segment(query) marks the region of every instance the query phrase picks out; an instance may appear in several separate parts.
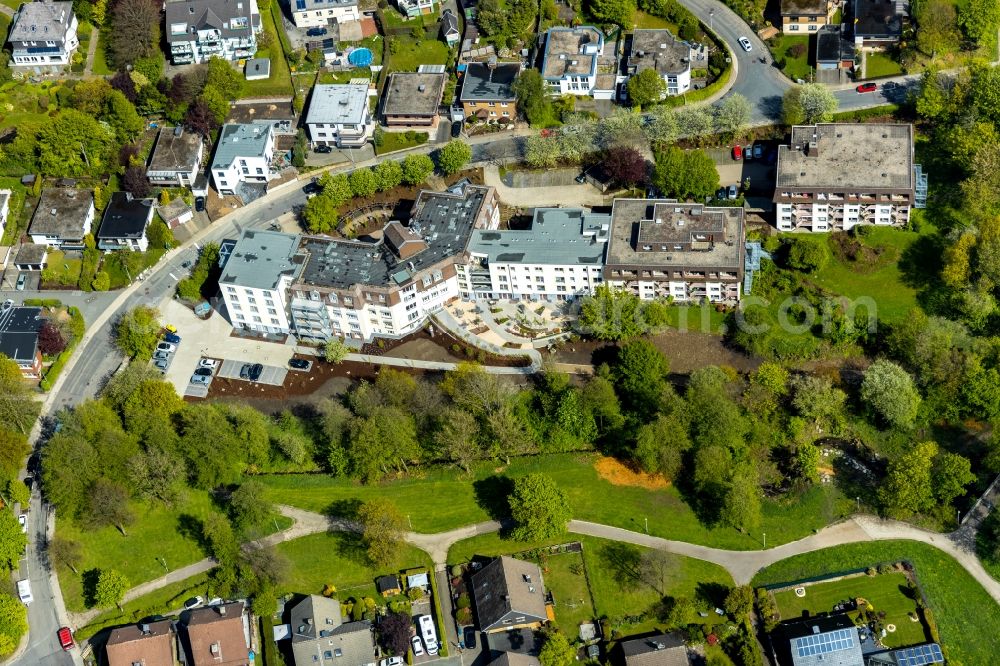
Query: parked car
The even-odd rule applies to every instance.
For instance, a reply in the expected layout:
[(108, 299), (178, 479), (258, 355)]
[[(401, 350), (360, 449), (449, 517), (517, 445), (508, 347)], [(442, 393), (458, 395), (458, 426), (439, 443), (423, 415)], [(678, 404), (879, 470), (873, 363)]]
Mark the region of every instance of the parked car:
[(333, 149), (330, 145), (320, 145), (314, 148), (314, 153), (327, 154), (332, 153)]
[(212, 377), (214, 373), (213, 369), (208, 367), (198, 367), (194, 372), (195, 375), (207, 377)]
[(191, 384), (202, 385), (208, 385), (211, 381), (211, 377), (202, 375), (196, 373), (191, 376), (190, 380), (189, 380)]
[(420, 632), (429, 655), (436, 655), (438, 652), (438, 645), (435, 625), (433, 620), (430, 615), (421, 615), (418, 620)]
[(198, 368), (205, 368), (214, 369), (218, 366), (218, 361), (214, 359), (202, 358), (199, 362)]
[(168, 364), (167, 360), (161, 359), (156, 359), (153, 363), (155, 367), (164, 372), (167, 370)]
[(423, 646), (420, 637), (415, 635), (416, 636), (411, 637), (411, 643), (413, 651), (414, 656), (422, 656), (424, 652)]
[(172, 352), (176, 352), (176, 344), (166, 342), (162, 342), (157, 345), (156, 349), (160, 351)]
[(312, 363), (313, 362), (303, 359), (292, 358), (289, 362), (289, 367), (293, 369), (303, 371), (307, 371), (311, 369)]
[(866, 83), (859, 85), (856, 89), (858, 93), (865, 93), (872, 92), (876, 91), (878, 87), (876, 83)]
[(463, 123), (459, 121), (452, 122), (451, 133), (452, 138), (458, 138), (461, 134)]
[(754, 159), (761, 159), (763, 156), (763, 145), (758, 143), (753, 145), (753, 151), (752, 151)]
[(154, 353), (153, 358), (157, 360), (161, 360), (165, 361), (169, 360), (170, 356), (170, 352), (164, 351), (158, 351)]
[(743, 151), (742, 146), (738, 145), (734, 145), (732, 149), (732, 156), (734, 160), (741, 160), (743, 156)]
[(75, 645), (72, 633), (69, 627), (63, 627), (58, 630), (57, 635), (60, 645), (66, 652), (76, 646)]
[(27, 533), (28, 529), (27, 528), (27, 515), (22, 513), (18, 515), (18, 521), (20, 525), (23, 532)]
[(303, 187), (303, 192), (307, 194), (316, 194), (320, 192), (320, 188), (319, 184), (315, 181), (311, 181)]
[(724, 200), (727, 196), (727, 192), (725, 187), (720, 187), (718, 191), (716, 192), (715, 197), (718, 200)]
[(263, 368), (262, 364), (257, 363), (252, 365), (249, 371), (248, 377), (250, 380), (255, 382), (258, 381), (262, 373)]
[(737, 199), (738, 195), (738, 187), (735, 185), (730, 185), (728, 188), (728, 199), (733, 200)]
[(171, 324), (168, 324), (164, 326), (165, 330), (170, 333), (177, 334), (178, 330), (175, 326)]
[(16, 286), (16, 291), (23, 291), (25, 288), (26, 280), (26, 276), (24, 273), (20, 273), (17, 279)]
[(746, 37), (742, 36), (737, 39), (739, 43), (744, 50), (744, 51), (748, 53), (752, 51), (752, 46), (749, 40)]
[(476, 649), (476, 631), (475, 627), (470, 626), (465, 628), (464, 635), (464, 642), (467, 649)]
[(24, 579), (17, 582), (17, 590), (19, 598), (25, 606), (29, 606), (33, 600), (30, 584), (30, 580)]
[(252, 366), (248, 363), (241, 365), (240, 374), (240, 378), (245, 380), (249, 378), (250, 370)]
[(169, 343), (177, 344), (181, 342), (181, 337), (174, 333), (167, 333), (164, 337), (165, 341)]
[(196, 608), (204, 604), (204, 598), (200, 596), (196, 596), (186, 600), (184, 603), (184, 609), (189, 610)]
[(198, 212), (204, 212), (205, 210), (206, 199), (202, 196), (195, 197), (195, 210)]
[(323, 27), (312, 27), (307, 30), (306, 35), (312, 37), (316, 37), (323, 36), (328, 34), (327, 28)]
[(401, 666), (404, 662), (404, 658), (397, 656), (393, 656), (386, 659), (382, 659), (379, 663), (379, 666)]

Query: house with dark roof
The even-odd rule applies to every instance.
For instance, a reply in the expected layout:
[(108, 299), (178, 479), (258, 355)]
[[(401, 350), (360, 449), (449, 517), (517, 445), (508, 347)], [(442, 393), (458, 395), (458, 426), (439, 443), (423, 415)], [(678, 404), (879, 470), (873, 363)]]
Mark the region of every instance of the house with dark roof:
[(191, 611), (186, 626), (187, 641), (191, 666), (251, 666), (254, 662), (250, 657), (250, 623), (246, 615), (243, 601), (200, 608)]
[(818, 81), (826, 83), (839, 83), (846, 82), (846, 76), (842, 75), (842, 71), (846, 75), (854, 66), (855, 51), (853, 42), (845, 37), (840, 25), (828, 25), (823, 27), (817, 32), (816, 41), (815, 58)]
[(205, 62), (213, 56), (232, 61), (254, 57), (257, 49), (256, 34), (263, 29), (255, 0), (175, 0), (165, 3), (166, 38), (170, 48), (170, 55), (174, 65)]
[(116, 628), (112, 630), (105, 646), (106, 657), (108, 666), (134, 666), (138, 664), (145, 666), (176, 666), (178, 654), (176, 633), (171, 620), (163, 620), (155, 622), (143, 623)]
[(541, 570), (533, 563), (506, 556), (502, 556), (492, 561), (472, 576), (472, 593), (479, 629), (485, 632), (506, 631), (512, 629), (537, 627), (547, 621), (546, 605)]
[(38, 333), (42, 326), (41, 309), (37, 307), (14, 306), (9, 300), (0, 305), (0, 353), (16, 362), (24, 378), (37, 379), (41, 377), (42, 356), (38, 346)]
[(390, 597), (401, 593), (402, 590), (398, 576), (392, 575), (384, 575), (375, 579), (376, 588), (379, 594), (384, 597)]
[(315, 664), (326, 666), (366, 666), (375, 664), (375, 646), (372, 625), (369, 621), (344, 622), (339, 601), (311, 594), (302, 600), (291, 609), (290, 620), (292, 652), (296, 666), (311, 666)]
[(854, 39), (855, 45), (859, 47), (883, 47), (898, 43), (902, 35), (904, 23), (909, 20), (909, 2), (905, 0), (853, 0), (852, 6)]
[(686, 646), (682, 637), (675, 633), (663, 633), (643, 637), (624, 640), (619, 643), (622, 659), (624, 666), (688, 666), (690, 663)]
[(459, 98), (466, 119), (475, 116), (479, 121), (505, 124), (513, 122), (517, 117), (516, 96), (513, 91), (513, 85), (522, 68), (519, 62), (497, 62), (495, 58), (487, 62), (469, 62), (462, 77), (461, 90)]
[(41, 271), (47, 268), (47, 262), (48, 246), (40, 244), (26, 243), (21, 245), (14, 259), (14, 264), (17, 269), (23, 271)]
[(782, 623), (771, 632), (772, 645), (777, 663), (781, 666), (865, 666), (860, 635), (856, 626), (848, 615), (842, 613), (828, 616), (808, 618)]
[(829, 0), (780, 0), (780, 11), (782, 19), (782, 32), (790, 35), (815, 33), (824, 25), (829, 24), (829, 19), (834, 9), (834, 3)]
[(105, 251), (127, 249), (143, 253), (148, 249), (147, 228), (152, 220), (154, 211), (153, 199), (134, 199), (129, 192), (114, 192), (104, 212), (96, 240), (98, 249)]
[(439, 111), (448, 74), (442, 72), (417, 71), (419, 72), (392, 72), (383, 90), (382, 114), (384, 122), (387, 126), (404, 126), (433, 127), (437, 125)]
[(33, 243), (68, 249), (82, 250), (84, 246), (84, 237), (90, 233), (95, 215), (94, 199), (90, 191), (66, 187), (57, 187), (43, 190), (28, 230)]
[(35, 73), (57, 72), (71, 63), (73, 55), (79, 46), (77, 31), (78, 22), (73, 11), (73, 3), (69, 1), (40, 1), (23, 3), (12, 18), (7, 40), (11, 44), (12, 54), (9, 66), (18, 71), (30, 70)]
[(489, 662), (489, 666), (540, 666), (540, 662), (537, 656), (530, 655), (516, 652), (501, 652), (496, 658)]
[(448, 46), (453, 46), (459, 42), (461, 38), (460, 25), (457, 15), (450, 9), (445, 9), (442, 14), (441, 19), (441, 36)]
[(159, 131), (146, 173), (151, 185), (166, 186), (190, 187), (198, 175), (204, 151), (204, 142), (199, 134), (192, 132), (184, 132), (183, 127), (163, 127)]

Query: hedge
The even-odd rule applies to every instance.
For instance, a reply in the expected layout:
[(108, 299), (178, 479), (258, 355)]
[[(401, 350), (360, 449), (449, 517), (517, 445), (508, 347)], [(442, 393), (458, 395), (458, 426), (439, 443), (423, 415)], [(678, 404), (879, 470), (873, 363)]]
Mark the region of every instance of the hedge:
[(448, 656), (448, 640), (446, 626), (444, 622), (436, 582), (436, 578), (432, 569), (428, 573), (433, 599), (435, 619), (438, 627), (441, 632), (439, 639), (439, 654), (442, 658)]
[(25, 306), (29, 306), (53, 308), (59, 308), (63, 305), (61, 301), (57, 299), (26, 299), (22, 302)]
[(277, 653), (276, 645), (273, 639), (273, 620), (271, 616), (260, 616), (261, 631), (260, 642), (263, 649), (263, 666), (282, 666), (283, 662), (279, 660)]
[(895, 104), (888, 104), (866, 109), (839, 112), (833, 114), (833, 122), (860, 122), (868, 119), (890, 115), (894, 116), (900, 111), (900, 106)]
[(67, 309), (71, 317), (71, 326), (72, 336), (66, 348), (61, 352), (53, 363), (49, 366), (39, 384), (42, 391), (49, 391), (55, 383), (83, 335), (85, 331), (85, 322), (78, 308), (72, 306)]

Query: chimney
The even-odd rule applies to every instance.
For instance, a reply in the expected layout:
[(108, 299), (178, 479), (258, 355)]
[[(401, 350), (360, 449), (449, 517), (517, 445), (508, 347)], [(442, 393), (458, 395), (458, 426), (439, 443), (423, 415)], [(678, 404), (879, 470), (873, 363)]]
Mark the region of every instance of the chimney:
[(144, 623), (140, 625), (141, 634), (145, 635), (149, 635), (151, 633), (149, 624)]
[(227, 610), (226, 606), (223, 604), (219, 606), (219, 611), (220, 615), (224, 616), (227, 614)]
[(814, 157), (819, 155), (818, 144), (815, 140), (808, 142), (806, 153), (809, 156), (814, 156)]

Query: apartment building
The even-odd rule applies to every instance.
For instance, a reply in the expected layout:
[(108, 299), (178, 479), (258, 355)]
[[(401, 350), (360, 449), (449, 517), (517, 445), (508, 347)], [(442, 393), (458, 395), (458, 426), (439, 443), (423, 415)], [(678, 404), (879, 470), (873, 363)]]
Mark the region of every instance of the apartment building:
[(782, 231), (799, 230), (823, 232), (850, 229), (859, 224), (872, 224), (884, 226), (903, 226), (908, 222), (910, 209), (915, 203), (916, 178), (914, 160), (914, 138), (912, 124), (868, 124), (828, 123), (792, 128), (790, 145), (779, 146), (774, 197), (777, 228)]
[(373, 136), (375, 122), (368, 107), (368, 83), (350, 83), (348, 84), (320, 84), (314, 86), (306, 118), (306, 124), (312, 144), (342, 147), (361, 147)]
[(431, 313), (459, 295), (457, 265), (462, 262), (474, 229), (496, 229), (499, 224), (499, 201), (494, 188), (460, 183), (445, 192), (423, 191), (418, 195), (407, 223), (389, 222), (374, 241), (345, 240), (322, 237), (303, 237), (298, 249), (305, 257), (301, 272), (291, 288), (291, 312), (297, 338), (321, 342), (336, 336), (366, 342), (375, 336), (399, 337), (417, 330)]
[(469, 62), (463, 76), (459, 98), (465, 118), (476, 117), (479, 121), (506, 124), (514, 121), (517, 115), (516, 106), (516, 96), (513, 91), (513, 84), (521, 70), (521, 64), (517, 62), (498, 62), (494, 57), (488, 62)]
[(246, 230), (234, 245), (231, 240), (222, 246), (228, 251), (220, 252), (220, 269), (219, 287), (232, 327), (263, 333), (288, 334), (291, 330), (288, 309), (288, 290), (301, 272), (304, 259), (298, 250), (300, 236), (268, 231)]
[(664, 81), (667, 96), (680, 95), (691, 89), (691, 48), (689, 44), (676, 38), (668, 29), (638, 29), (632, 33), (626, 65), (626, 70), (629, 76), (633, 76), (646, 69), (654, 69)]
[(824, 25), (828, 24), (830, 16), (833, 10), (833, 3), (828, 0), (781, 0), (780, 7), (782, 22), (782, 32), (790, 35), (815, 33)]
[(553, 208), (536, 208), (534, 212), (531, 228), (522, 230), (474, 230), (468, 249), (468, 262), (458, 268), (459, 295), (464, 299), (542, 300), (550, 302), (572, 300), (579, 296), (590, 294), (601, 281), (606, 245), (609, 235), (611, 215), (592, 213), (583, 209)]
[(170, 48), (170, 56), (174, 65), (206, 62), (212, 57), (219, 57), (231, 61), (252, 58), (257, 51), (256, 34), (263, 28), (256, 0), (176, 0), (165, 4), (166, 39)]
[(594, 26), (579, 26), (577, 27), (553, 27), (546, 33), (545, 46), (541, 72), (549, 93), (560, 96), (567, 94), (585, 96), (591, 95), (597, 85), (598, 61), (604, 50), (604, 34)]
[(610, 236), (604, 268), (604, 278), (611, 286), (628, 289), (643, 299), (672, 298), (677, 301), (737, 302), (740, 298), (745, 265), (744, 210), (739, 207), (713, 207), (667, 199), (615, 199), (612, 207)]
[(37, 1), (22, 4), (12, 18), (8, 38), (12, 51), (9, 66), (17, 71), (29, 70), (35, 73), (54, 73), (71, 64), (72, 57), (79, 46), (77, 30), (78, 23), (70, 1)]
[(348, 21), (356, 21), (360, 19), (358, 0), (290, 0), (290, 7), (294, 24), (299, 28), (322, 27)]
[(245, 201), (249, 195), (247, 189), (240, 185), (249, 184), (266, 187), (266, 183), (274, 176), (271, 165), (273, 160), (275, 147), (274, 128), (273, 124), (251, 123), (249, 124), (228, 124), (223, 126), (220, 132), (215, 155), (212, 162), (211, 173), (214, 188), (221, 195), (242, 195)]

